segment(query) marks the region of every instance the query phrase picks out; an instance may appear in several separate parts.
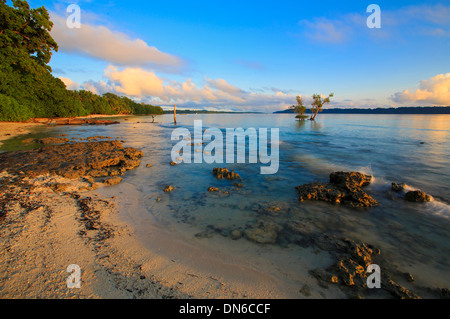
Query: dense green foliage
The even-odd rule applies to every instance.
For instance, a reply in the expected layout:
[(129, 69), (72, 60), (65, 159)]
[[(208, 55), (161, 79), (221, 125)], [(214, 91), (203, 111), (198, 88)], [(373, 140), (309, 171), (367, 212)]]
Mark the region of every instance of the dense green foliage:
[(58, 46), (50, 34), (53, 24), (50, 20), (47, 10), (43, 7), (31, 9), (25, 0), (12, 0), (13, 6), (8, 6), (5, 0), (0, 0), (0, 121), (22, 121), (35, 117), (62, 117), (83, 116), (91, 114), (162, 114), (163, 110), (159, 107), (137, 103), (126, 97), (122, 97), (109, 93), (99, 96), (87, 91), (73, 91), (67, 90), (63, 82), (51, 74), (51, 68), (47, 65), (50, 61), (53, 51), (58, 51)]

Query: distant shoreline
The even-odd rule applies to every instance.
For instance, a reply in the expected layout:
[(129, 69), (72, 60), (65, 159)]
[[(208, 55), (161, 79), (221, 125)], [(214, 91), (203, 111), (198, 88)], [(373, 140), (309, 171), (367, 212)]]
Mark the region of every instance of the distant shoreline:
[[(450, 114), (450, 106), (443, 106), (439, 107), (410, 107), (388, 108), (365, 109), (359, 108), (345, 108), (347, 109), (339, 108), (335, 108), (323, 109), (322, 112), (324, 114)], [(273, 112), (275, 114), (288, 114), (295, 113), (290, 109), (285, 110)], [(312, 113), (308, 109), (306, 113)]]

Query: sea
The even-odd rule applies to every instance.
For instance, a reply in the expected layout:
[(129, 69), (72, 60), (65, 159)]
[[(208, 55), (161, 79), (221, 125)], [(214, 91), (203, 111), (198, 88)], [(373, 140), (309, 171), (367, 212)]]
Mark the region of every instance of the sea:
[[(177, 114), (177, 125), (172, 114), (153, 117), (147, 116), (119, 117), (120, 124), (104, 126), (62, 126), (35, 132), (35, 136), (55, 136), (66, 133), (69, 139), (99, 135), (124, 141), (124, 145), (140, 149), (144, 152), (140, 167), (124, 174), (124, 182), (134, 185), (141, 195), (147, 212), (157, 223), (194, 245), (240, 255), (286, 280), (296, 280), (296, 272), (307, 274), (308, 270), (328, 267), (333, 261), (331, 255), (289, 231), (291, 225), (302, 225), (311, 231), (370, 244), (378, 248), (393, 267), (402, 272), (412, 274), (419, 285), (436, 288), (450, 288), (450, 115), (391, 115), (319, 114), (315, 121), (299, 121), (291, 114)], [(277, 129), (278, 136), (268, 134), (268, 153), (278, 150), (278, 170), (272, 174), (261, 174), (261, 167), (270, 165), (259, 160), (251, 163), (247, 154), (243, 163), (221, 163), (201, 161), (182, 162), (180, 157), (173, 158), (172, 151), (181, 138), (192, 142), (191, 150), (192, 158), (204, 153), (208, 143), (194, 136), (194, 121), (201, 121), (203, 131), (210, 128), (219, 129), (225, 135), (227, 129), (255, 129), (258, 135), (261, 129)], [(357, 171), (373, 176), (372, 183), (363, 189), (379, 202), (379, 206), (367, 208), (355, 208), (315, 201), (299, 202), (295, 187), (306, 183), (328, 182), (330, 173), (338, 171)], [(422, 190), (431, 196), (432, 201), (424, 203), (414, 203), (404, 200), (404, 193), (410, 190)], [(239, 174), (241, 180), (218, 180), (212, 171), (215, 167), (227, 168)], [(249, 235), (251, 229), (264, 228), (270, 232), (258, 240)], [(392, 182), (405, 184), (405, 192), (395, 193), (391, 187)], [(21, 147), (19, 141), (5, 143), (3, 150)], [(253, 148), (252, 141), (248, 138), (245, 143), (246, 154)], [(215, 151), (225, 153), (227, 144), (238, 142), (224, 139), (223, 150)], [(186, 133), (177, 140), (172, 137), (181, 129)], [(175, 189), (169, 193), (162, 190), (169, 185)], [(219, 191), (209, 192), (208, 187), (216, 187)], [(139, 224), (140, 216), (136, 216), (135, 224)], [(170, 165), (171, 161), (177, 161), (178, 165)]]

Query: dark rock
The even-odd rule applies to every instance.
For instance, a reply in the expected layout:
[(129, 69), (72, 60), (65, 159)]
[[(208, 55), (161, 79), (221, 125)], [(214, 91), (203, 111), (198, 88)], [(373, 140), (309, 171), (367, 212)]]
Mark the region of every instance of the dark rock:
[(367, 175), (356, 172), (336, 172), (331, 174), (330, 175), (330, 183), (312, 183), (299, 186), (296, 187), (300, 201), (309, 200), (319, 200), (337, 204), (341, 203), (353, 207), (369, 207), (378, 205), (378, 202), (360, 188), (369, 185), (372, 177)]
[(363, 174), (358, 172), (335, 172), (330, 174), (330, 183), (342, 188), (350, 191), (359, 189), (360, 188), (369, 185), (373, 176)]
[(415, 191), (410, 191), (405, 194), (405, 200), (406, 200), (410, 202), (427, 202), (431, 201), (431, 196), (422, 191), (418, 190)]
[(406, 184), (404, 183), (397, 184), (397, 183), (392, 182), (392, 190), (396, 192), (402, 192), (404, 189)]
[(226, 179), (230, 180), (241, 179), (238, 173), (236, 173), (232, 170), (230, 171), (226, 168), (213, 168), (213, 173), (217, 178), (218, 179)]

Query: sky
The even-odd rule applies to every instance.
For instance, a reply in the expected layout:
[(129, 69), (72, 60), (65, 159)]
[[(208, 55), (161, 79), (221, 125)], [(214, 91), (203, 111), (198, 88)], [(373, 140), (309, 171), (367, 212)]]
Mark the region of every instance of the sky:
[[(98, 94), (109, 92), (130, 97), (137, 101), (166, 106), (175, 104), (180, 108), (270, 112), (282, 110), (296, 103), (296, 95), (301, 95), (308, 106), (313, 94), (335, 94), (329, 107), (353, 108), (450, 105), (450, 1), (326, 1), (212, 1), (194, 0), (190, 1), (48, 0), (28, 0), (31, 7), (45, 6), (54, 24), (51, 34), (59, 46), (50, 63), (54, 75), (62, 80), (69, 89), (86, 89)], [(366, 12), (369, 4), (377, 4), (380, 9), (380, 28), (368, 28), (368, 19), (374, 22), (374, 11)], [(76, 4), (80, 9), (80, 28), (67, 24), (68, 20), (73, 22), (75, 11), (67, 11), (69, 4)]]

